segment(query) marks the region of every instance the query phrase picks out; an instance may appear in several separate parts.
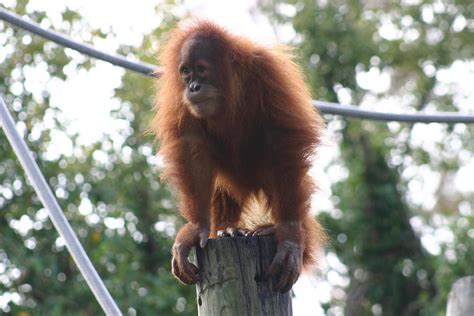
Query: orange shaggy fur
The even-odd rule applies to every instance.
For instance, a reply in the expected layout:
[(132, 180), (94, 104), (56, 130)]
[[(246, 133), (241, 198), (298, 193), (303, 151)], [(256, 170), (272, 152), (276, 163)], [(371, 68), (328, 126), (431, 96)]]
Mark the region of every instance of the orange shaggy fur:
[[(265, 218), (264, 222), (276, 224), (293, 221), (302, 221), (302, 231), (277, 231), (277, 239), (282, 240), (289, 236), (300, 243), (304, 249), (303, 262), (306, 267), (315, 261), (314, 253), (324, 244), (326, 238), (323, 229), (310, 213), (310, 197), (316, 187), (307, 174), (324, 126), (321, 118), (312, 105), (312, 99), (300, 68), (294, 61), (290, 50), (285, 47), (273, 48), (262, 46), (242, 37), (231, 34), (224, 29), (210, 22), (198, 20), (179, 28), (172, 33), (169, 41), (162, 51), (159, 62), (163, 67), (163, 74), (158, 81), (158, 92), (156, 104), (157, 113), (152, 126), (160, 142), (160, 153), (164, 158), (166, 165), (163, 176), (175, 186), (180, 196), (180, 211), (189, 222), (198, 223), (207, 220), (204, 216), (210, 216), (211, 237), (215, 237), (216, 231), (230, 225), (247, 226), (250, 219)], [(219, 71), (223, 84), (226, 112), (220, 120), (225, 123), (226, 129), (215, 127), (193, 116), (187, 108), (182, 97), (184, 86), (179, 74), (180, 50), (186, 40), (199, 35), (213, 38), (225, 54), (219, 64)], [(189, 175), (188, 159), (183, 148), (183, 138), (195, 140), (195, 146), (186, 152), (193, 156), (193, 150), (208, 150), (213, 153), (208, 167), (213, 169), (213, 181), (198, 184), (209, 187), (209, 197), (197, 196), (186, 182), (199, 181), (199, 177)], [(194, 201), (209, 198), (210, 213), (201, 211)]]

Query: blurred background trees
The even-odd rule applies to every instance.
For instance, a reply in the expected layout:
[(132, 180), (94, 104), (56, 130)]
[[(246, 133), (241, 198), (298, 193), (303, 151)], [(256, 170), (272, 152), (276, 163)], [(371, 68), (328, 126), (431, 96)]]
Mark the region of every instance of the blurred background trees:
[[(124, 72), (120, 83), (113, 95), (117, 105), (109, 114), (122, 125), (113, 133), (108, 133), (92, 144), (83, 145), (78, 139), (79, 130), (72, 131), (57, 105), (50, 102), (48, 82), (54, 79), (67, 80), (68, 74), (82, 68), (91, 69), (95, 62), (87, 58), (80, 58), (71, 62), (72, 52), (1, 22), (2, 59), (0, 63), (0, 90), (18, 121), (18, 127), (28, 136), (27, 140), (62, 207), (88, 253), (122, 311), (130, 315), (151, 315), (194, 314), (195, 308), (194, 288), (180, 286), (170, 274), (170, 249), (176, 225), (180, 221), (173, 207), (173, 198), (160, 182), (153, 136), (147, 132), (154, 95), (153, 80), (131, 72)], [(0, 310), (15, 315), (100, 315), (102, 312), (65, 248), (64, 243), (53, 228), (28, 182), (3, 133), (0, 133), (0, 295), (4, 299)], [(114, 35), (89, 28), (81, 16), (69, 10), (64, 11), (58, 22), (43, 12), (28, 10), (28, 1), (18, 1), (10, 9), (43, 25), (61, 25), (57, 30), (71, 35), (78, 27), (89, 30), (89, 41)], [(119, 52), (151, 63), (155, 63), (156, 44), (164, 32), (175, 25), (177, 19), (171, 14), (163, 13), (161, 23), (145, 38), (141, 47), (120, 47)], [(38, 84), (32, 72), (41, 72), (47, 78)], [(166, 13), (171, 2), (156, 9)], [(87, 93), (77, 86), (77, 94)], [(71, 147), (71, 152), (58, 147)]]
[[(342, 269), (329, 263), (324, 275), (338, 275), (340, 281), (326, 280), (332, 285), (331, 298), (323, 305), (328, 314), (365, 315), (444, 315), (448, 289), (456, 278), (471, 274), (474, 260), (473, 191), (462, 185), (473, 171), (473, 126), (463, 125), (380, 123), (327, 116), (329, 137), (337, 142), (337, 155), (327, 168), (332, 184), (332, 206), (319, 214), (332, 238), (328, 256), (336, 256), (344, 264)], [(17, 128), (22, 131), (66, 214), (121, 309), (129, 315), (195, 315), (194, 288), (179, 285), (169, 274), (169, 251), (176, 227), (181, 221), (174, 209), (174, 197), (159, 181), (159, 161), (154, 155), (157, 146), (147, 131), (153, 100), (154, 88), (152, 80), (131, 72), (120, 72), (121, 78), (110, 98), (115, 102), (110, 114), (117, 126), (92, 143), (81, 142), (82, 129), (72, 128), (50, 93), (51, 83), (68, 80), (72, 73), (84, 70), (93, 78), (92, 71), (99, 63), (0, 22), (0, 90), (18, 121)], [(469, 1), (355, 1), (259, 0), (255, 12), (263, 12), (278, 32), (286, 30), (306, 72), (316, 99), (361, 105), (370, 109), (392, 111), (432, 110), (447, 111), (472, 110), (472, 102), (457, 76), (473, 79), (474, 5)], [(0, 311), (17, 315), (100, 315), (100, 310), (27, 181), (4, 135), (0, 131)], [(75, 10), (67, 9), (59, 16), (48, 16), (44, 11), (31, 9), (27, 0), (7, 1), (5, 7), (65, 34), (79, 34), (83, 40), (95, 43), (115, 37), (113, 30), (94, 29)], [(166, 32), (176, 24), (182, 2), (162, 1), (156, 8), (157, 19), (154, 30), (144, 36), (141, 46), (121, 45), (117, 52), (152, 64)], [(78, 88), (77, 94), (88, 93)]]
[[(474, 244), (472, 226), (472, 193), (463, 195), (453, 189), (453, 179), (464, 165), (472, 163), (473, 127), (464, 125), (448, 126), (433, 124), (427, 127), (405, 124), (336, 119), (327, 126), (339, 135), (340, 163), (345, 175), (332, 185), (336, 209), (322, 215), (326, 226), (333, 238), (333, 249), (348, 269), (349, 285), (342, 296), (342, 308), (346, 315), (379, 314), (387, 315), (444, 314), (447, 293), (454, 277), (472, 273), (472, 262), (465, 257)], [(395, 111), (430, 110), (448, 111), (473, 110), (472, 104), (461, 102), (455, 86), (446, 87), (443, 80), (447, 70), (462, 64), (473, 72), (474, 5), (468, 1), (281, 1), (260, 0), (260, 3), (278, 25), (291, 25), (295, 32), (293, 41), (301, 50), (301, 62), (307, 71), (316, 98), (343, 103), (361, 104), (370, 109)], [(420, 236), (437, 230), (449, 237), (442, 250), (432, 246), (429, 254), (421, 245)], [(434, 186), (431, 193), (422, 189), (423, 185)], [(433, 131), (440, 134), (433, 138)]]

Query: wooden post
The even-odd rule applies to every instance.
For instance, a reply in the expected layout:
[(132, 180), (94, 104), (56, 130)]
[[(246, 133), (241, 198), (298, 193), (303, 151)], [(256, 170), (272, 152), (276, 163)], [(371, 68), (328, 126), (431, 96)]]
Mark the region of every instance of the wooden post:
[(474, 276), (467, 276), (457, 280), (453, 285), (449, 294), (447, 308), (447, 316), (467, 316), (474, 315)]
[(272, 290), (272, 280), (265, 280), (264, 275), (276, 252), (275, 240), (271, 237), (224, 237), (215, 239), (210, 239), (204, 249), (196, 249), (197, 264), (200, 270), (201, 281), (197, 286), (198, 316), (211, 316), (234, 315), (239, 316), (248, 315), (291, 316), (292, 312), (290, 292), (284, 294)]

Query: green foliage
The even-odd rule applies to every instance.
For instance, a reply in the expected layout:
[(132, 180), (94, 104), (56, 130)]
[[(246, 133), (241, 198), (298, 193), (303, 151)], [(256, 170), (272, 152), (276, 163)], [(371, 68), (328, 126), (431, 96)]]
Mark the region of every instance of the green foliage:
[[(82, 145), (76, 134), (69, 131), (60, 109), (52, 106), (47, 84), (35, 86), (30, 73), (46, 73), (49, 79), (67, 80), (68, 67), (90, 69), (95, 63), (89, 59), (73, 63), (63, 48), (0, 22), (0, 90), (18, 121), (17, 127), (28, 136), (27, 140), (61, 205), (100, 274), (124, 313), (146, 315), (195, 314), (194, 288), (179, 285), (169, 274), (170, 248), (175, 228), (181, 221), (175, 214), (173, 197), (159, 180), (159, 164), (154, 156), (156, 149), (151, 135), (147, 134), (154, 94), (152, 80), (126, 71), (114, 95), (119, 105), (110, 116), (126, 123), (114, 136), (106, 135), (94, 144)], [(440, 128), (442, 135), (432, 146), (413, 144), (412, 139), (418, 125), (392, 124), (389, 130), (386, 124), (331, 118), (328, 123), (340, 140), (341, 157), (336, 163), (348, 174), (333, 185), (337, 211), (323, 214), (322, 219), (333, 240), (332, 249), (348, 268), (347, 276), (351, 279), (343, 300), (335, 299), (324, 307), (330, 310), (339, 306), (349, 315), (379, 314), (388, 315), (412, 314), (443, 315), (450, 286), (459, 277), (472, 273), (474, 246), (472, 193), (449, 193), (452, 178), (474, 150), (474, 127), (461, 125)], [(469, 0), (441, 1), (357, 1), (261, 0), (260, 4), (276, 23), (291, 24), (297, 33), (293, 44), (300, 46), (300, 60), (307, 72), (315, 97), (339, 102), (344, 90), (353, 104), (359, 103), (369, 96), (376, 100), (392, 97), (397, 98), (404, 110), (458, 110), (454, 89), (439, 89), (440, 81), (437, 74), (458, 61), (472, 60), (474, 6)], [(25, 177), (4, 135), (0, 133), (0, 303), (0, 311), (18, 315), (100, 315), (100, 308), (81, 277)], [(138, 49), (122, 45), (118, 52), (153, 64), (164, 33), (177, 22), (172, 10), (175, 1), (165, 0), (157, 10), (157, 28), (146, 36)], [(418, 175), (406, 175), (412, 168), (427, 169), (441, 176), (435, 206), (428, 207), (410, 201), (407, 187)], [(359, 74), (370, 70), (388, 73), (391, 79), (390, 89), (380, 92), (365, 90), (356, 79)], [(418, 239), (423, 229), (446, 234), (452, 238), (443, 243), (439, 254), (427, 254)], [(69, 34), (87, 22), (73, 10), (66, 9), (62, 15), (63, 24), (58, 31)], [(74, 149), (73, 154), (50, 155), (58, 131), (66, 134)], [(13, 10), (38, 22), (51, 20), (45, 12), (29, 12), (27, 0), (17, 0)], [(90, 28), (90, 38), (103, 38), (114, 35)], [(414, 219), (423, 224), (414, 231), (410, 222)], [(387, 35), (380, 30), (389, 24), (393, 32)]]
[[(55, 79), (67, 80), (65, 68), (72, 63), (63, 48), (0, 22), (0, 39), (5, 57), (0, 62), (0, 90), (18, 121), (17, 127), (29, 135), (27, 140), (66, 215), (107, 286), (125, 314), (154, 315), (195, 314), (195, 295), (193, 287), (180, 286), (170, 273), (170, 250), (176, 226), (180, 222), (173, 207), (173, 197), (159, 180), (159, 170), (153, 136), (146, 132), (151, 117), (154, 90), (152, 79), (126, 72), (114, 96), (120, 106), (110, 114), (116, 119), (126, 123), (115, 135), (106, 135), (94, 144), (82, 145), (78, 140), (78, 135), (68, 130), (60, 109), (51, 106), (47, 85), (31, 88), (27, 72), (47, 67), (48, 81)], [(0, 310), (15, 315), (99, 315), (101, 310), (53, 227), (27, 180), (4, 135), (0, 132), (0, 296), (8, 303), (0, 306)], [(138, 49), (122, 47), (121, 52), (153, 63), (163, 33), (177, 22), (171, 11), (174, 1), (167, 1), (158, 8), (161, 21)], [(72, 154), (50, 155), (55, 146), (53, 139), (56, 132), (66, 133), (74, 150)], [(79, 14), (67, 9), (62, 13), (63, 29), (57, 30), (67, 34), (74, 28), (85, 22)], [(30, 18), (39, 23), (50, 20), (44, 12), (27, 12)], [(19, 0), (12, 9), (20, 14), (26, 14), (28, 1)], [(87, 57), (84, 62), (74, 64), (76, 68), (88, 69), (94, 64)], [(100, 31), (91, 30), (91, 37), (105, 37)]]
[[(440, 128), (443, 135), (433, 146), (414, 145), (411, 138), (418, 125), (392, 124), (389, 130), (387, 124), (334, 118), (327, 123), (340, 139), (341, 158), (336, 163), (348, 174), (332, 185), (337, 210), (321, 216), (334, 241), (331, 246), (348, 269), (350, 284), (342, 301), (334, 300), (326, 308), (342, 307), (346, 315), (384, 314), (382, 315), (444, 314), (447, 292), (456, 278), (472, 273), (472, 261), (467, 252), (474, 244), (472, 231), (465, 223), (473, 221), (472, 211), (457, 214), (462, 203), (467, 204), (473, 200), (473, 195), (445, 195), (443, 190), (463, 162), (453, 151), (451, 143), (456, 141), (471, 159), (473, 127), (460, 126)], [(394, 97), (400, 105), (400, 111), (429, 109), (459, 111), (455, 89), (440, 89), (441, 83), (437, 74), (461, 60), (472, 60), (474, 37), (471, 26), (462, 22), (474, 17), (474, 5), (469, 1), (358, 1), (260, 0), (259, 4), (277, 24), (291, 25), (296, 32), (294, 42), (301, 50), (300, 60), (306, 70), (316, 98), (331, 101), (348, 101), (356, 105), (370, 97), (371, 103)], [(407, 185), (418, 178), (417, 174), (401, 177), (409, 169), (414, 170), (427, 169), (442, 176), (435, 205), (429, 209), (409, 201)], [(421, 221), (425, 231), (431, 229), (452, 229), (455, 242), (444, 245), (445, 250), (436, 257), (426, 252), (419, 240), (420, 228), (415, 232), (410, 223), (411, 218)], [(367, 91), (357, 79), (358, 75), (370, 70), (388, 74), (391, 80), (390, 88), (381, 92)], [(455, 223), (459, 219), (464, 226), (440, 224), (439, 214), (443, 214), (443, 221)]]

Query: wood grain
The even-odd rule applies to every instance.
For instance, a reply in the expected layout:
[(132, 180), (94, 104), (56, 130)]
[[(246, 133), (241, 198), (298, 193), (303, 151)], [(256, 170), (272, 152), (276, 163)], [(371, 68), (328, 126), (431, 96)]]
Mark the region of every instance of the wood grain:
[(201, 282), (197, 284), (198, 316), (245, 315), (252, 315), (291, 316), (292, 312), (290, 292), (282, 293), (272, 290), (272, 284), (273, 280), (265, 278), (265, 273), (276, 252), (276, 245), (273, 237), (224, 237), (210, 240), (204, 249), (197, 249), (196, 254), (197, 264), (200, 270)]

